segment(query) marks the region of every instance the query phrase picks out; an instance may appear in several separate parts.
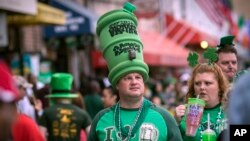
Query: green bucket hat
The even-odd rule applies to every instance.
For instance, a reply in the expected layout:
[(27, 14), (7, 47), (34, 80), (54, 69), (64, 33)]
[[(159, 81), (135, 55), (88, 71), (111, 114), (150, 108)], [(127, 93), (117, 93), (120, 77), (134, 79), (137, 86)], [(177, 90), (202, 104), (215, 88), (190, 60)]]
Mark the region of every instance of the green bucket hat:
[(148, 74), (149, 70), (147, 65), (144, 61), (143, 56), (143, 45), (138, 35), (137, 30), (137, 19), (133, 12), (137, 9), (135, 6), (128, 2), (126, 2), (123, 8), (119, 10), (114, 10), (109, 12), (105, 14), (100, 17), (97, 23), (97, 27), (96, 31), (100, 41), (101, 50), (106, 61), (108, 66), (109, 72), (109, 80), (114, 88), (120, 78), (132, 72), (136, 72), (140, 73), (143, 77), (145, 82), (148, 78)]
[(71, 74), (67, 73), (56, 73), (52, 75), (51, 82), (50, 81), (51, 91), (52, 91), (51, 94), (50, 94), (45, 97), (50, 98), (75, 98), (79, 96), (76, 94), (71, 93), (71, 88), (73, 80), (73, 76)]

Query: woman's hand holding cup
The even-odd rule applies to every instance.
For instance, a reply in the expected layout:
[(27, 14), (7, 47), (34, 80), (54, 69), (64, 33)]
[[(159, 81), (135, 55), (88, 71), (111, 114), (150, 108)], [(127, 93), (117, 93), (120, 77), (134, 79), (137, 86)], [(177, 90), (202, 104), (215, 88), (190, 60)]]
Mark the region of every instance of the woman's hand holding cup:
[(185, 105), (180, 105), (176, 107), (175, 110), (175, 118), (177, 121), (177, 123), (180, 123), (182, 117), (185, 115), (186, 107)]

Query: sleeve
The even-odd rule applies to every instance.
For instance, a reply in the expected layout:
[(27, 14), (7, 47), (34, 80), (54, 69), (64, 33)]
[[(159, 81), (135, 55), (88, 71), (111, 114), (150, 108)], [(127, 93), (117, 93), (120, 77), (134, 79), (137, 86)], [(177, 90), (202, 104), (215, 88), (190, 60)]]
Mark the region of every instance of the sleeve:
[(250, 123), (250, 121), (249, 117), (250, 115), (248, 111), (250, 108), (250, 103), (249, 101), (250, 97), (249, 92), (250, 82), (250, 73), (247, 74), (240, 77), (238, 81), (236, 81), (230, 94), (229, 109), (229, 123), (232, 124), (246, 124)]
[(166, 123), (167, 128), (168, 130), (168, 134), (167, 132), (168, 137), (167, 141), (181, 141), (183, 140), (178, 126), (177, 123), (174, 118), (169, 112), (164, 109), (160, 108), (158, 108), (157, 111), (159, 111), (163, 117)]
[(182, 141), (182, 139), (180, 131), (178, 126), (174, 118), (167, 112), (166, 112), (167, 114), (166, 119), (168, 130), (168, 136), (169, 134), (168, 139), (168, 141)]
[[(243, 124), (250, 123), (249, 114), (248, 110), (250, 109), (250, 103), (249, 101), (250, 97), (249, 93), (250, 81), (249, 83), (250, 73), (249, 73), (242, 75), (239, 79), (234, 85), (232, 90), (230, 94), (229, 103), (229, 107), (228, 111), (229, 117), (229, 124)], [(229, 130), (225, 130), (223, 137), (223, 141), (227, 141), (230, 140), (230, 132)]]
[(186, 123), (186, 114), (181, 120), (181, 121), (179, 125), (179, 129), (181, 133), (181, 136), (184, 137), (186, 136), (186, 125), (185, 127)]
[(98, 136), (96, 130), (96, 126), (97, 128), (98, 123), (103, 115), (108, 112), (111, 108), (106, 108), (108, 109), (105, 109), (99, 112), (95, 117), (92, 122), (90, 132), (88, 136), (88, 137), (87, 141), (99, 141)]
[(99, 141), (96, 131), (96, 127), (99, 119), (100, 118), (100, 114), (97, 114), (92, 122), (89, 134), (87, 140), (88, 141)]

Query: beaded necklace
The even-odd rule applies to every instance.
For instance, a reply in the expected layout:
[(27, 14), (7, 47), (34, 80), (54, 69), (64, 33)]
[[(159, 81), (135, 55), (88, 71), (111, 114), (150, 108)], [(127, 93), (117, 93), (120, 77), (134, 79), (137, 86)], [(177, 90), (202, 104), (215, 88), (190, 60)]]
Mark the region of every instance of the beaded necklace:
[[(222, 108), (222, 106), (220, 106), (220, 109), (217, 115), (215, 125), (214, 123), (214, 127), (212, 127), (214, 131), (215, 131), (217, 135), (222, 131), (227, 128), (227, 121), (224, 116), (223, 120), (222, 118), (222, 114), (224, 114), (224, 112)], [(202, 141), (202, 133), (205, 129), (206, 131), (206, 127), (202, 126), (204, 125), (207, 125), (207, 120), (204, 124), (204, 121), (202, 125), (201, 123), (198, 129), (198, 130), (200, 133), (200, 137), (201, 141)]]
[(114, 122), (116, 132), (118, 127), (118, 134), (116, 134), (117, 139), (119, 139), (121, 141), (129, 141), (131, 137), (131, 134), (133, 137), (136, 131), (133, 130), (135, 130), (135, 126), (138, 126), (138, 121), (137, 123), (138, 119), (143, 115), (141, 114), (144, 106), (144, 101), (142, 101), (138, 111), (135, 119), (131, 127), (128, 132), (123, 128), (122, 128), (120, 115), (120, 111), (121, 107), (120, 106), (120, 102), (117, 103), (115, 108), (114, 115)]

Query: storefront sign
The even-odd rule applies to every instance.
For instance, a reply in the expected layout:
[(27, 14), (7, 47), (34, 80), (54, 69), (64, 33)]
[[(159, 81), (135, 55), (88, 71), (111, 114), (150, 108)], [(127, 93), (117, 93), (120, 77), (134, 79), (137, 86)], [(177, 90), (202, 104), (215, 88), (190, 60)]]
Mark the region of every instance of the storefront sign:
[(35, 0), (1, 0), (0, 5), (0, 9), (9, 11), (14, 12), (20, 13), (27, 14), (35, 15), (37, 12), (37, 6), (36, 8), (37, 1)]
[(65, 25), (55, 26), (46, 26), (44, 29), (44, 36), (45, 38), (56, 37), (63, 37), (75, 35), (81, 35), (84, 33), (93, 33), (93, 26), (95, 21), (92, 19), (94, 18), (98, 19), (96, 18), (98, 17), (85, 8), (73, 2), (66, 0), (52, 0), (51, 5), (60, 9), (64, 10), (66, 14), (66, 21)]
[(79, 31), (84, 30), (82, 25), (86, 24), (87, 21), (88, 23), (88, 19), (85, 18), (81, 16), (74, 16), (72, 12), (70, 11), (66, 13), (66, 24), (61, 26), (54, 26), (54, 32), (59, 34), (70, 33), (70, 32), (74, 33), (79, 32)]
[(8, 16), (8, 23), (10, 24), (14, 24), (18, 25), (22, 24), (27, 25), (32, 24), (30, 25), (39, 24), (58, 24), (60, 25), (65, 24), (65, 15), (63, 11), (59, 9), (53, 7), (46, 4), (40, 3), (38, 3), (37, 7), (38, 11), (36, 15), (12, 15)]

